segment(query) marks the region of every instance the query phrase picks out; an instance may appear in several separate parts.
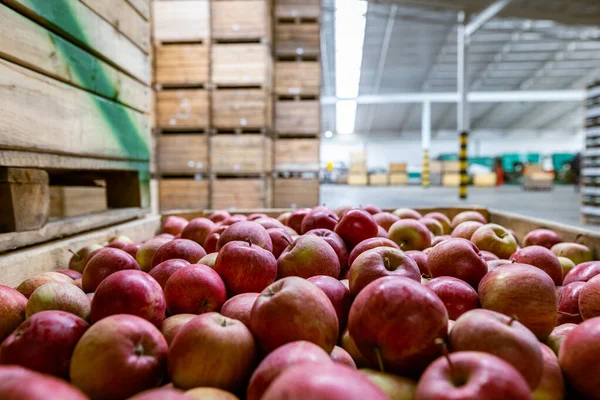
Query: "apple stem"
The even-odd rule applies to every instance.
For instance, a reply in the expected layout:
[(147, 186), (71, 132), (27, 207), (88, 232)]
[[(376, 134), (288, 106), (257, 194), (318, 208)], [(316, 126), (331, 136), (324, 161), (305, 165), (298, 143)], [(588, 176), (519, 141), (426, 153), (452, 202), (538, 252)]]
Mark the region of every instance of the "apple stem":
[(507, 324), (508, 326), (512, 326), (512, 323), (516, 321), (519, 321), (519, 318), (515, 315), (513, 315), (510, 320)]
[(439, 347), (440, 347), (442, 354), (446, 359), (449, 365), (450, 375), (453, 381), (454, 381), (454, 367), (449, 355), (448, 349), (445, 340), (441, 338), (436, 338), (435, 340), (435, 344)]
[(575, 243), (582, 244), (578, 242), (580, 241), (579, 240), (583, 237), (584, 237), (584, 234), (578, 234), (573, 241)]
[(421, 276), (422, 278), (426, 279), (430, 279), (433, 277), (427, 274), (423, 273)]
[(250, 237), (246, 237), (245, 239), (247, 243), (248, 243), (250, 247), (252, 246), (252, 242)]
[(564, 312), (565, 311), (558, 311), (558, 314), (568, 317), (578, 317), (581, 315), (578, 313), (576, 314)]
[(222, 327), (226, 327), (227, 325), (227, 320), (225, 319), (224, 318), (221, 324)]
[(390, 270), (390, 262), (388, 257), (384, 257), (384, 265), (387, 270)]
[(78, 255), (80, 254), (78, 254), (71, 249), (68, 249), (68, 253), (69, 251), (72, 255), (73, 253), (73, 256), (77, 257), (77, 259), (82, 258)]
[(379, 370), (380, 368), (380, 372), (385, 372), (382, 354), (381, 355), (381, 350), (379, 347), (375, 347), (374, 350), (377, 359)]
[(284, 239), (291, 247), (293, 243), (284, 235), (281, 235), (282, 239)]

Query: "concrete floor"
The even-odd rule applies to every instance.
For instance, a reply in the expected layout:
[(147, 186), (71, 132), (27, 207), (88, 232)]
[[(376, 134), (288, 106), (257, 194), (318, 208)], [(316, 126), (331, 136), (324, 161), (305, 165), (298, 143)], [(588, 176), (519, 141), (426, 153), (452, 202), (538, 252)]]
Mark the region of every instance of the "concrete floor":
[[(521, 214), (581, 227), (579, 211), (579, 194), (575, 192), (573, 186), (556, 186), (553, 191), (524, 191), (518, 186), (505, 186), (498, 188), (481, 188), (469, 187), (469, 199), (462, 203), (458, 198), (458, 189), (454, 188), (432, 187), (425, 189), (419, 186), (389, 187), (368, 187), (323, 184), (321, 188), (321, 203), (333, 208), (345, 205), (362, 205), (371, 203), (383, 208), (430, 206), (478, 205)], [(584, 226), (588, 229), (600, 231), (600, 227)]]

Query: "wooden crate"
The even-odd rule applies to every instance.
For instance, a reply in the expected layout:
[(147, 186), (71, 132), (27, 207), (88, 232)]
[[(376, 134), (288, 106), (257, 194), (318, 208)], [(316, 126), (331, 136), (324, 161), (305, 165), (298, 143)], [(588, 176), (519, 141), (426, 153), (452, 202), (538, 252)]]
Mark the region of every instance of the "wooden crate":
[(271, 88), (272, 66), (273, 62), (268, 45), (260, 43), (251, 43), (249, 44), (214, 44), (211, 49), (212, 67), (212, 82), (218, 86), (231, 86), (236, 87), (259, 86), (266, 88)]
[(220, 209), (227, 209), (238, 208), (242, 209), (263, 208), (271, 202), (266, 199), (270, 198), (270, 184), (267, 178), (218, 178), (213, 181), (211, 197), (211, 203), (213, 208)]
[(271, 172), (272, 168), (272, 142), (271, 138), (261, 134), (235, 134), (233, 135), (223, 134), (211, 136), (211, 172), (223, 174), (257, 174)]
[(478, 174), (474, 175), (473, 182), (473, 184), (477, 187), (495, 187), (497, 183), (497, 177), (496, 173), (489, 173), (485, 174)]
[(443, 161), (442, 166), (444, 174), (460, 173), (460, 162), (458, 161)]
[(368, 170), (366, 164), (364, 163), (354, 163), (350, 165), (349, 169), (349, 173), (352, 174), (366, 174)]
[(158, 171), (161, 175), (191, 175), (207, 171), (208, 167), (208, 136), (204, 134), (163, 134), (158, 137), (157, 149)]
[(181, 0), (173, 1), (153, 1), (153, 36), (155, 41), (159, 43), (172, 42), (198, 42), (208, 40), (210, 33), (209, 0)]
[(270, 7), (269, 0), (215, 0), (211, 2), (212, 14), (212, 39), (220, 41), (240, 41), (270, 39), (271, 35), (271, 26)]
[(275, 142), (275, 171), (301, 172), (306, 171), (319, 171), (320, 151), (320, 139), (280, 139)]
[(178, 210), (198, 208), (207, 208), (209, 197), (209, 179), (173, 178), (159, 180), (159, 206), (161, 211), (166, 210)]
[(456, 187), (460, 186), (461, 178), (460, 174), (456, 173), (444, 173), (442, 177), (442, 185), (446, 187)]
[(351, 185), (362, 186), (366, 186), (368, 183), (368, 177), (367, 173), (350, 173), (348, 176), (348, 184)]
[(50, 187), (50, 217), (55, 218), (78, 216), (107, 210), (106, 191), (106, 187), (86, 187), (63, 186), (59, 187)]
[(320, 62), (316, 61), (277, 61), (275, 64), (275, 93), (278, 95), (300, 95), (319, 96), (321, 89), (321, 69)]
[(291, 55), (316, 56), (320, 55), (320, 24), (316, 23), (287, 23), (277, 22), (275, 30), (275, 54), (279, 56)]
[(431, 160), (429, 164), (429, 170), (430, 174), (441, 174), (443, 171), (443, 165), (441, 161), (439, 161)]
[(278, 208), (313, 207), (319, 204), (320, 195), (319, 188), (320, 186), (318, 178), (289, 178), (279, 177), (274, 179), (273, 184), (273, 207)]
[(370, 174), (369, 177), (369, 185), (374, 186), (387, 186), (389, 183), (389, 179), (388, 174)]
[(392, 185), (397, 185), (401, 186), (409, 184), (408, 183), (408, 174), (406, 173), (401, 173), (395, 172), (397, 173), (390, 173), (389, 176), (389, 184)]
[(155, 76), (155, 83), (164, 86), (199, 85), (209, 83), (209, 49), (208, 44), (171, 44), (167, 45), (161, 45), (156, 47), (155, 60), (156, 65)]
[(270, 128), (272, 125), (272, 108), (271, 97), (268, 91), (261, 89), (221, 89), (212, 92), (212, 123), (215, 128), (225, 130), (237, 128), (248, 129), (255, 129)]
[(319, 100), (303, 100), (301, 101), (277, 101), (275, 105), (275, 131), (280, 136), (296, 136), (301, 135), (314, 136), (318, 136), (320, 132), (321, 120), (320, 114), (321, 109)]
[(390, 162), (388, 171), (390, 174), (395, 173), (406, 173), (407, 169), (407, 164), (405, 163), (391, 163)]
[(208, 128), (209, 124), (209, 94), (207, 90), (201, 89), (170, 89), (160, 91), (156, 93), (157, 111), (157, 126), (159, 129), (172, 130), (190, 129), (201, 130)]
[(275, 13), (276, 17), (280, 19), (283, 18), (285, 19), (290, 18), (294, 19), (299, 18), (312, 19), (316, 19), (320, 18), (321, 8), (321, 0), (276, 0)]

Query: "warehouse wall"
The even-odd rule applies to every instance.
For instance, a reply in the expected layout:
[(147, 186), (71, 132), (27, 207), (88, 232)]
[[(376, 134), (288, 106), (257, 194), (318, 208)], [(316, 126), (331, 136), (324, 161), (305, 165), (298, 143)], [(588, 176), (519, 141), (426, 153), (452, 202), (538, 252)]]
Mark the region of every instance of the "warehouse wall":
[[(367, 151), (367, 168), (386, 168), (390, 162), (407, 162), (411, 168), (419, 168), (422, 162), (421, 140), (382, 138), (371, 138), (366, 140), (351, 136), (342, 138), (324, 139), (321, 143), (321, 163), (340, 162), (349, 163), (349, 153), (357, 151)], [(469, 143), (469, 156), (494, 156), (506, 153), (523, 153), (532, 152), (546, 154), (581, 151), (584, 146), (584, 138), (583, 133), (569, 136), (553, 134), (538, 135), (530, 134), (503, 136), (499, 133), (487, 132), (484, 137), (475, 135)], [(442, 138), (434, 138), (431, 143), (430, 153), (433, 158), (442, 153), (458, 153), (458, 139), (444, 135)]]

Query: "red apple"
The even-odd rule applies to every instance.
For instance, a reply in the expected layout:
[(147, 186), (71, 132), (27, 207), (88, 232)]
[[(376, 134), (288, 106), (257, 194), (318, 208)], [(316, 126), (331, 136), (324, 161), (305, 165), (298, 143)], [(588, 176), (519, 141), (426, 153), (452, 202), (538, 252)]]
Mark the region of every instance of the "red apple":
[(439, 236), (443, 235), (444, 229), (442, 225), (437, 219), (430, 217), (424, 217), (418, 220), (421, 223), (426, 226), (433, 236)]
[(519, 371), (533, 391), (539, 384), (542, 376), (543, 366), (543, 359), (536, 336), (522, 324), (510, 317), (493, 311), (480, 309), (469, 311), (456, 320), (451, 332), (449, 342), (453, 351), (474, 351), (492, 354), (506, 361)]
[(406, 251), (405, 254), (409, 256), (416, 262), (421, 274), (430, 276), (430, 273), (428, 265), (428, 256), (424, 253), (422, 251), (414, 250), (409, 250), (411, 251)]
[(348, 330), (346, 329), (341, 338), (340, 344), (342, 348), (348, 352), (351, 356), (353, 360), (358, 367), (365, 367), (369, 365), (369, 361), (365, 358), (357, 347), (356, 344), (350, 335)]
[(220, 276), (223, 280), (227, 289), (227, 293), (231, 296), (243, 293), (256, 293), (261, 291), (276, 280), (278, 272), (277, 261), (271, 252), (253, 244), (249, 239), (248, 242), (236, 241), (227, 242), (220, 250), (214, 265), (214, 269)]
[(312, 283), (324, 292), (331, 302), (335, 309), (339, 324), (339, 332), (342, 332), (346, 327), (348, 315), (352, 300), (349, 289), (342, 283), (334, 277), (320, 275), (322, 276), (314, 276), (307, 279), (308, 281)]
[(566, 338), (570, 333), (574, 329), (579, 325), (571, 323), (567, 323), (558, 326), (554, 328), (554, 329), (551, 333), (545, 343), (553, 350), (553, 352), (557, 355), (559, 354), (560, 348)]
[(206, 265), (214, 269), (214, 265), (216, 261), (217, 255), (218, 257), (218, 252), (214, 252), (208, 254), (202, 258), (196, 263)]
[(284, 212), (277, 217), (277, 220), (281, 222), (283, 224), (287, 226), (288, 225), (289, 217), (291, 216), (291, 212)]
[(480, 213), (476, 211), (463, 211), (458, 214), (453, 218), (451, 223), (451, 227), (455, 229), (460, 225), (466, 222), (477, 222), (483, 225), (487, 223), (486, 218)]
[(69, 277), (74, 280), (80, 279), (82, 278), (82, 274), (79, 272), (74, 270), (66, 269), (62, 269), (54, 271), (63, 274)]
[(318, 209), (316, 210), (312, 210), (303, 218), (300, 232), (303, 234), (311, 230), (316, 229), (326, 229), (333, 230), (338, 223), (339, 219), (332, 211), (328, 210), (322, 210)]
[[(119, 249), (124, 250), (127, 245), (130, 244), (134, 244), (133, 240), (126, 236), (120, 235), (110, 239), (109, 242), (106, 247), (115, 248)], [(132, 256), (135, 258), (135, 255)]]
[(3, 341), (0, 347), (0, 364), (10, 364), (19, 365), (40, 372), (68, 378), (69, 364), (75, 346), (81, 337), (90, 325), (79, 317), (73, 314), (61, 311), (42, 311), (30, 317), (24, 322), (9, 336)]
[(322, 364), (315, 365), (303, 364), (287, 369), (269, 386), (261, 400), (304, 400), (308, 399), (315, 400), (387, 400), (386, 395), (375, 385), (356, 371), (345, 366), (334, 364), (330, 365)]
[(456, 399), (465, 400), (532, 400), (532, 394), (525, 380), (514, 367), (505, 361), (493, 355), (480, 352), (458, 352), (450, 354), (447, 358), (441, 357), (432, 363), (423, 374), (418, 385), (415, 400), (452, 400)]
[(335, 209), (334, 212), (341, 218), (345, 212), (354, 208), (351, 206), (344, 205), (346, 206), (341, 206)]
[(160, 238), (175, 239), (176, 237), (177, 236), (167, 233), (161, 233), (157, 235), (153, 238)]
[(423, 218), (432, 218), (438, 221), (442, 226), (443, 230), (443, 234), (450, 234), (452, 230), (451, 226), (451, 222), (449, 218), (444, 214), (440, 212), (431, 212), (429, 213), (424, 215)]
[(271, 239), (273, 247), (273, 251), (272, 252), (276, 259), (277, 259), (289, 244), (289, 243), (293, 241), (292, 237), (283, 229), (279, 228), (271, 228), (266, 230)]
[(434, 247), (438, 244), (442, 242), (452, 238), (450, 235), (440, 235), (442, 236), (437, 236), (433, 237), (431, 242), (431, 246)]
[(109, 400), (126, 398), (144, 390), (156, 386), (163, 380), (167, 358), (168, 346), (163, 336), (157, 328), (149, 322), (137, 316), (120, 314), (105, 318), (90, 327), (76, 345), (70, 364), (70, 376), (72, 384), (79, 388), (89, 396), (93, 398), (100, 398)]
[(388, 237), (398, 245), (403, 251), (412, 250), (423, 250), (431, 246), (431, 242), (432, 238), (429, 229), (419, 221), (411, 219), (402, 219), (391, 226), (388, 233)]
[(397, 216), (389, 212), (381, 212), (374, 215), (373, 216), (373, 217), (377, 224), (381, 227), (387, 232), (393, 223), (394, 223), (400, 220), (400, 217)]
[(74, 387), (70, 385), (62, 379), (56, 378), (52, 376), (35, 372), (19, 366), (10, 365), (8, 366), (0, 366), (0, 398), (7, 400), (42, 400), (49, 399), (48, 394), (52, 393), (52, 399), (69, 400), (86, 400), (90, 399)]
[(203, 247), (194, 241), (186, 239), (174, 239), (160, 246), (152, 258), (152, 268), (169, 259), (183, 259), (193, 264), (198, 262), (203, 257), (207, 254)]
[(99, 250), (103, 248), (103, 246), (97, 244), (94, 244), (83, 247), (75, 253), (70, 250), (69, 251), (73, 254), (69, 261), (68, 268), (75, 271), (82, 273), (85, 266), (91, 257)]
[(172, 315), (184, 313), (197, 314), (218, 311), (227, 299), (227, 294), (225, 285), (219, 274), (209, 267), (200, 264), (196, 264), (178, 270), (171, 275), (164, 288), (164, 292), (168, 311)]
[(389, 276), (373, 281), (362, 290), (355, 299), (350, 311), (348, 325), (350, 334), (361, 353), (370, 361), (371, 365), (379, 365), (387, 371), (399, 374), (418, 374), (438, 355), (438, 349), (434, 341), (438, 338), (444, 338), (447, 333), (448, 317), (444, 304), (433, 292), (419, 283), (404, 277)]
[(488, 272), (491, 271), (492, 271), (498, 267), (504, 265), (509, 264), (512, 262), (510, 260), (498, 259), (494, 260), (491, 260), (486, 262), (488, 267)]
[(563, 242), (552, 246), (551, 250), (556, 256), (560, 256), (568, 258), (573, 261), (576, 265), (587, 262), (593, 261), (593, 252), (587, 246), (577, 243)]
[(546, 273), (535, 267), (529, 265), (516, 263), (501, 266), (490, 272), (481, 280), (478, 289), (481, 304), (483, 308), (499, 312), (511, 317), (515, 317), (535, 334), (541, 341), (545, 340), (554, 328), (557, 316), (557, 297), (554, 282)]
[(578, 307), (579, 305), (579, 312), (583, 320), (591, 319), (596, 317), (600, 317), (600, 276), (596, 276), (584, 284), (584, 285), (579, 292)]
[(264, 213), (252, 213), (247, 216), (247, 220), (250, 221), (254, 221), (261, 218), (269, 218), (267, 217), (269, 216)]
[(124, 270), (115, 273), (106, 278), (98, 287), (92, 300), (90, 317), (93, 324), (111, 315), (122, 314), (131, 314), (142, 318), (157, 326), (164, 320), (166, 308), (165, 296), (159, 283), (148, 274), (142, 271)]
[(355, 363), (349, 353), (345, 350), (339, 346), (335, 346), (330, 355), (330, 356), (334, 363), (341, 364), (339, 365), (344, 365), (350, 368), (355, 369), (357, 368)]
[(377, 237), (373, 238), (367, 239), (359, 243), (351, 252), (348, 258), (348, 263), (350, 267), (354, 261), (358, 256), (366, 251), (379, 247), (389, 247), (399, 249), (399, 246), (394, 242), (389, 239)]
[(285, 229), (285, 225), (276, 219), (274, 218), (267, 217), (263, 217), (257, 219), (253, 221), (259, 224), (268, 230), (269, 229), (276, 228)]
[(245, 324), (248, 328), (250, 325), (250, 320), (252, 308), (256, 300), (260, 294), (258, 293), (243, 293), (232, 297), (224, 303), (221, 309), (221, 314), (226, 317), (238, 320)]
[[(63, 274), (56, 272), (45, 272), (28, 278), (21, 283), (16, 289), (18, 291), (27, 298), (39, 287), (47, 283), (52, 282), (61, 282), (73, 284), (73, 280), (67, 276)], [(124, 253), (128, 256), (130, 255)]]
[(26, 314), (26, 308), (28, 300), (25, 296), (18, 291), (7, 286), (0, 285), (0, 343), (8, 336), (25, 320)]
[(94, 292), (100, 283), (111, 274), (123, 270), (140, 270), (140, 267), (135, 259), (129, 254), (120, 249), (108, 248), (104, 248), (97, 253), (90, 259), (83, 272), (82, 281), (83, 288), (86, 293)]
[(357, 209), (347, 210), (341, 218), (334, 230), (344, 241), (350, 249), (354, 247), (364, 240), (378, 236), (378, 225), (370, 214), (363, 210)]
[(553, 280), (556, 285), (560, 285), (562, 281), (562, 267), (557, 257), (548, 249), (544, 247), (536, 245), (532, 245), (518, 250), (511, 256), (510, 260), (515, 262), (534, 266), (546, 272)]
[(260, 247), (272, 253), (273, 247), (270, 237), (265, 228), (261, 225), (252, 221), (243, 221), (230, 226), (222, 233), (219, 239), (217, 247), (218, 250), (222, 249), (225, 244), (232, 241), (251, 241), (253, 245)]
[(159, 328), (169, 346), (172, 342), (174, 338), (182, 327), (198, 315), (194, 314), (178, 314), (169, 317), (163, 320)]
[(300, 340), (288, 343), (276, 349), (268, 355), (264, 359), (258, 366), (252, 375), (247, 391), (247, 400), (259, 400), (263, 398), (263, 394), (271, 384), (282, 372), (291, 367), (302, 364), (322, 364), (331, 365), (332, 361), (327, 353), (320, 347), (310, 342)]
[(475, 231), (480, 227), (484, 225), (484, 224), (478, 221), (466, 221), (457, 225), (453, 230), (451, 236), (455, 238), (462, 238), (470, 240)]
[(37, 313), (50, 310), (57, 310), (67, 312), (75, 315), (87, 321), (90, 315), (90, 302), (87, 296), (83, 291), (72, 284), (61, 282), (49, 282), (36, 289), (31, 295), (27, 303), (26, 316), (28, 318)]
[(540, 383), (533, 393), (534, 399), (551, 400), (563, 400), (565, 397), (565, 385), (562, 371), (559, 365), (557, 357), (549, 347), (541, 343), (539, 343), (543, 358), (543, 369), (542, 378)]
[(217, 252), (218, 242), (222, 233), (230, 226), (228, 225), (220, 225), (215, 229), (211, 232), (210, 232), (205, 241), (203, 246), (208, 254), (209, 253)]
[(386, 394), (390, 400), (414, 400), (417, 386), (417, 383), (413, 380), (395, 375), (369, 369), (359, 369), (358, 372), (360, 373), (381, 389)]
[(480, 253), (478, 248), (471, 242), (465, 239), (456, 238), (452, 238), (441, 243), (432, 249), (427, 258), (427, 264), (432, 277), (451, 276), (462, 280), (470, 284), (471, 286), (476, 287), (488, 271), (487, 265)]
[(600, 274), (600, 261), (592, 261), (590, 262), (585, 262), (578, 265), (569, 272), (565, 277), (563, 281), (563, 285), (567, 285), (577, 281), (586, 282), (596, 276)]
[(308, 232), (304, 235), (312, 235), (320, 237), (328, 243), (332, 247), (336, 254), (338, 258), (340, 265), (341, 274), (349, 269), (348, 260), (348, 251), (345, 243), (343, 239), (336, 233), (332, 231), (324, 229), (316, 229)]
[(304, 278), (308, 278), (312, 276), (323, 275), (331, 276), (337, 278), (340, 274), (340, 267), (337, 255), (331, 246), (320, 237), (312, 235), (304, 235), (297, 238), (291, 245), (286, 248), (277, 260), (277, 278), (292, 276), (298, 276)]
[[(255, 302), (251, 314), (251, 330), (264, 353), (268, 353), (287, 343), (298, 340), (307, 340), (320, 346), (329, 354), (338, 340), (338, 322), (335, 310), (330, 300), (318, 287), (302, 278), (294, 277), (287, 277), (273, 283), (263, 291)], [(291, 314), (295, 318), (288, 318)]]
[(383, 211), (381, 208), (375, 205), (371, 204), (367, 204), (367, 205), (361, 207), (362, 209), (363, 210), (368, 212), (369, 214), (374, 215)]
[(174, 272), (191, 265), (188, 261), (180, 259), (169, 259), (159, 264), (153, 268), (148, 274), (157, 281), (163, 290), (168, 280)]
[(173, 239), (162, 237), (156, 237), (143, 243), (139, 249), (135, 257), (142, 271), (149, 272), (152, 268), (152, 259), (157, 250), (164, 244)]
[(586, 284), (585, 282), (573, 282), (561, 288), (558, 301), (558, 312), (556, 326), (568, 323), (580, 324), (583, 320), (580, 314), (579, 305), (579, 299), (581, 291)]
[(480, 253), (485, 262), (493, 261), (501, 259), (500, 258), (494, 254), (490, 252), (485, 250), (481, 250)]
[(183, 229), (187, 226), (188, 222), (187, 219), (181, 217), (175, 216), (167, 216), (164, 220), (161, 232), (164, 233), (168, 233), (176, 236), (182, 233)]
[(551, 249), (554, 245), (563, 242), (559, 235), (555, 232), (551, 230), (547, 229), (536, 229), (529, 232), (525, 237), (523, 242), (525, 247), (534, 245), (538, 245), (546, 248)]
[(287, 226), (295, 230), (296, 232), (301, 233), (301, 228), (304, 217), (310, 213), (312, 209), (306, 208), (300, 208), (293, 211), (290, 215), (287, 222)]
[(420, 283), (421, 277), (420, 271), (415, 261), (409, 256), (399, 249), (388, 247), (378, 247), (367, 251), (358, 256), (350, 268), (349, 275), (350, 291), (354, 297), (369, 284), (382, 277), (389, 276), (402, 276)]
[(122, 250), (126, 252), (132, 256), (132, 257), (136, 258), (138, 252), (142, 245), (142, 243), (129, 243), (122, 247)]
[(486, 224), (477, 229), (472, 235), (471, 240), (477, 247), (479, 249), (489, 251), (502, 259), (508, 259), (517, 250), (518, 245), (512, 234), (505, 228), (496, 224)]
[(216, 223), (224, 221), (225, 220), (231, 216), (229, 212), (225, 210), (217, 210), (213, 212), (207, 217), (212, 221)]
[(378, 227), (378, 232), (377, 237), (382, 238), (388, 238), (388, 234), (386, 230), (383, 227), (379, 226)]
[(245, 215), (239, 214), (234, 214), (229, 217), (221, 222), (219, 222), (223, 225), (233, 225), (240, 222), (247, 221), (247, 217)]
[(73, 280), (73, 285), (74, 285), (78, 288), (83, 291), (82, 280), (82, 278), (78, 278), (78, 279)]
[(209, 233), (213, 231), (216, 227), (214, 222), (207, 218), (194, 218), (189, 222), (181, 233), (181, 238), (191, 240), (201, 245), (203, 245)]
[(398, 208), (392, 213), (402, 219), (413, 219), (417, 220), (423, 217), (420, 213), (413, 209), (407, 208)]
[(239, 321), (227, 318), (215, 312), (211, 312), (198, 316), (183, 326), (174, 339), (169, 349), (168, 367), (171, 380), (176, 387), (187, 389), (204, 386), (216, 387), (230, 391), (237, 391), (246, 384), (255, 364), (257, 356), (257, 351), (253, 336), (246, 326)]
[(441, 299), (445, 306), (450, 319), (455, 320), (468, 311), (479, 308), (479, 301), (477, 292), (468, 284), (462, 280), (448, 276), (443, 276), (430, 280), (425, 286), (431, 290)]

